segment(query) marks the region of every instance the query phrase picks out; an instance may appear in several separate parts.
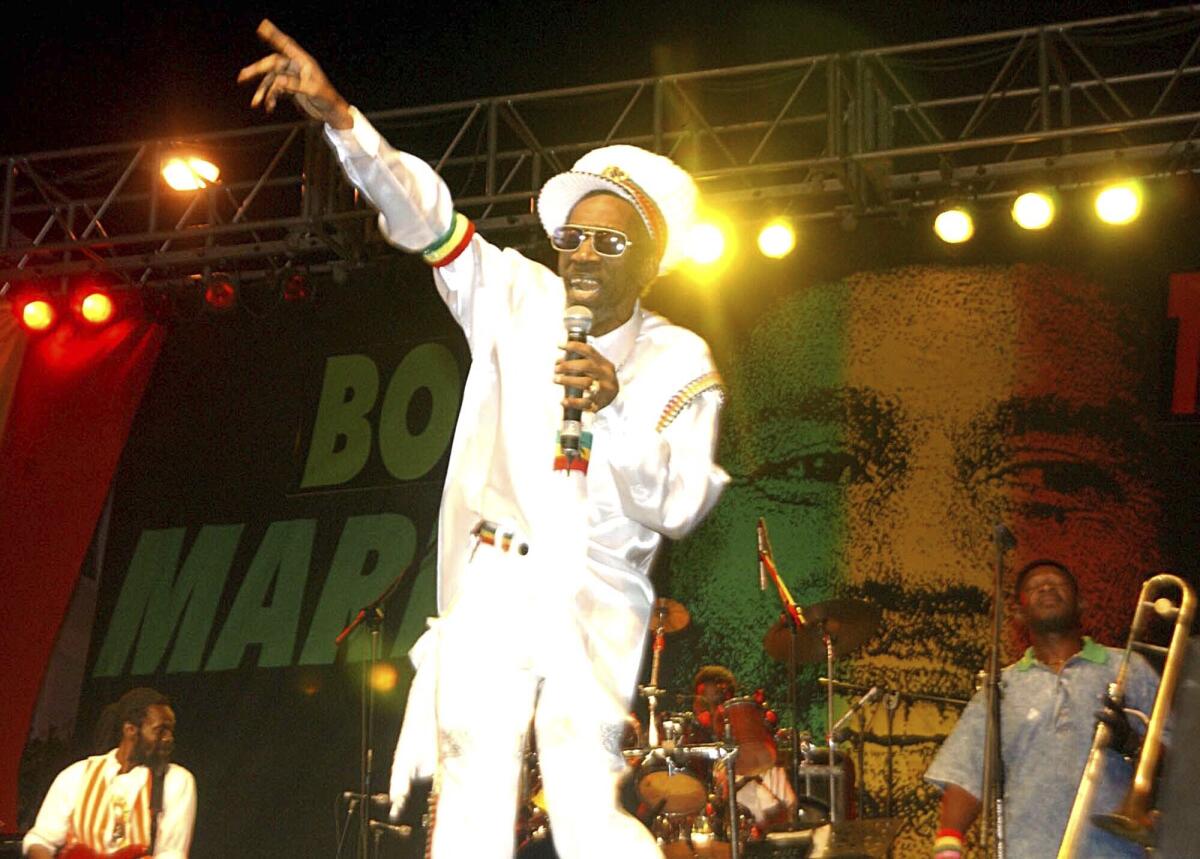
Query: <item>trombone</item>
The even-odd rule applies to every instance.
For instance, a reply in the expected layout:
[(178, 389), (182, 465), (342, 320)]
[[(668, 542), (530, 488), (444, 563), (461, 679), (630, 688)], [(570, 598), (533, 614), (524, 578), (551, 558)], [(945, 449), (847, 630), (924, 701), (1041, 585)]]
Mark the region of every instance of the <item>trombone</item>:
[[(1090, 815), (1091, 822), (1113, 833), (1146, 846), (1154, 846), (1156, 816), (1151, 806), (1153, 781), (1162, 751), (1162, 734), (1180, 676), (1197, 597), (1188, 583), (1173, 574), (1159, 574), (1147, 580), (1141, 590), (1130, 633), (1116, 679), (1108, 688), (1109, 696), (1122, 705), (1129, 659), (1134, 649), (1165, 653), (1166, 659), (1133, 780), (1123, 802), (1111, 813)], [(1110, 741), (1110, 730), (1104, 722), (1099, 722), (1058, 854), (1058, 859), (1073, 859), (1085, 831), (1093, 793), (1103, 774), (1103, 754)], [(1139, 640), (1154, 614), (1176, 622), (1169, 647), (1164, 648)], [(1178, 604), (1162, 594), (1173, 589), (1182, 593)]]

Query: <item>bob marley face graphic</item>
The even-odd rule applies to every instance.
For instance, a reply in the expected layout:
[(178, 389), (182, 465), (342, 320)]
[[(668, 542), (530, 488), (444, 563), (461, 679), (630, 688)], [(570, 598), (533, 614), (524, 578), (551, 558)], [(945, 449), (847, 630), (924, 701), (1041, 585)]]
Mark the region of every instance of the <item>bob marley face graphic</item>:
[[(773, 588), (760, 594), (755, 563), (755, 519), (766, 519), (776, 564), (800, 605), (838, 597), (864, 598), (883, 609), (881, 626), (868, 643), (836, 664), (839, 680), (911, 693), (968, 699), (987, 655), (994, 570), (993, 526), (1004, 522), (1018, 540), (1004, 560), (1009, 574), (1035, 558), (1055, 559), (1073, 570), (1079, 581), (1085, 630), (1105, 643), (1122, 643), (1142, 577), (1160, 569), (1160, 503), (1151, 470), (1156, 458), (1150, 420), (1158, 345), (1117, 290), (1060, 271), (1026, 266), (960, 268), (923, 266), (861, 274), (840, 282), (803, 288), (782, 302), (752, 334), (733, 370), (721, 458), (734, 480), (703, 527), (675, 549), (662, 591), (693, 611), (692, 657), (730, 666), (745, 686), (762, 685), (778, 702), (786, 698), (786, 674), (763, 650), (762, 639), (781, 609)], [(902, 697), (891, 719), (891, 776), (887, 776), (888, 713), (879, 705), (865, 724), (867, 814), (890, 812), (908, 819), (906, 837), (930, 835), (937, 797), (919, 778), (958, 715), (955, 708)], [(823, 734), (821, 665), (801, 673), (801, 729)], [(1012, 659), (1020, 642), (1012, 633), (1004, 660)], [(677, 686), (690, 666), (678, 666)]]

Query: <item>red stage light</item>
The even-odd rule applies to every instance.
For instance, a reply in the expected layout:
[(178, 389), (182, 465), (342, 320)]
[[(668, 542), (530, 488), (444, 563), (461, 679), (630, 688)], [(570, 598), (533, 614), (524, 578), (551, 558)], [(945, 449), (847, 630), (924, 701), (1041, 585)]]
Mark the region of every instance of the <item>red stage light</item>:
[(41, 333), (50, 329), (56, 321), (57, 313), (53, 305), (47, 299), (37, 298), (25, 303), (21, 308), (20, 321), (27, 330), (36, 333)]
[(285, 301), (292, 303), (304, 302), (311, 298), (312, 291), (307, 278), (304, 274), (298, 272), (290, 275), (284, 282), (282, 290), (282, 295)]
[(209, 306), (215, 310), (224, 311), (233, 307), (237, 301), (237, 291), (233, 284), (225, 275), (215, 275), (209, 279), (205, 288), (204, 297)]
[(88, 323), (97, 326), (103, 325), (112, 320), (115, 312), (115, 306), (111, 297), (103, 291), (95, 290), (84, 293), (79, 303), (79, 316)]

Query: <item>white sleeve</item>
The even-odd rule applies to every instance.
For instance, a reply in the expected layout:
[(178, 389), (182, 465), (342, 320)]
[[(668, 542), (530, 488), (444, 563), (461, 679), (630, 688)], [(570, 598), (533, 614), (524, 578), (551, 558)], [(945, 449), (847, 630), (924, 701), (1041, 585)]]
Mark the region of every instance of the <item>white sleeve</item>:
[(196, 809), (196, 791), (194, 777), (189, 771), (178, 765), (172, 765), (168, 770), (164, 783), (163, 809), (159, 821), (154, 856), (172, 859), (187, 859), (193, 832)]
[(714, 460), (723, 395), (718, 390), (709, 390), (693, 398), (663, 431), (624, 419), (617, 419), (611, 426), (612, 447), (609, 460), (624, 514), (640, 524), (672, 539), (680, 539), (693, 529), (715, 505), (730, 478)]
[(325, 133), (349, 179), (380, 213), (380, 229), (389, 242), (407, 251), (418, 252), (428, 247), (444, 234), (452, 222), (454, 207), (450, 191), (433, 169), (420, 158), (393, 148), (358, 110), (352, 107), (353, 125), (350, 129), (338, 130), (326, 125)]
[[(394, 149), (356, 108), (351, 108), (353, 126), (342, 131), (326, 126), (325, 134), (348, 178), (379, 212), (379, 228), (389, 243), (409, 252), (422, 252), (450, 234), (457, 221), (451, 192), (439, 175), (422, 158)], [(516, 284), (538, 284), (549, 271), (515, 251), (500, 249), (475, 233), (462, 253), (444, 266), (434, 270), (437, 289), (468, 338), (473, 353), (488, 342), (496, 319), (507, 315), (516, 301), (512, 294)]]
[(82, 781), (86, 765), (86, 759), (71, 765), (58, 774), (51, 786), (39, 810), (34, 826), (26, 834), (22, 843), (22, 854), (27, 854), (34, 845), (45, 847), (53, 853), (66, 842), (72, 814), (82, 786)]

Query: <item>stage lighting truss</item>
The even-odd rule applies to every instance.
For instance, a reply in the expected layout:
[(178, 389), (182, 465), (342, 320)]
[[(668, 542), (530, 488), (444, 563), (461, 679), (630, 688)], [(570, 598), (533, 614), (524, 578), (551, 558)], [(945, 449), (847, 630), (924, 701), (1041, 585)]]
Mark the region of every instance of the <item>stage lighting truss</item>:
[[(968, 188), (975, 202), (1010, 205), (1015, 196), (1047, 172), (1088, 176), (1122, 153), (1144, 181), (1200, 168), (1200, 153), (1191, 140), (1200, 112), (1200, 6), (1190, 5), (981, 35), (381, 112), (370, 117), (384, 136), (431, 163), (453, 191), (458, 206), (485, 236), (520, 247), (543, 242), (530, 202), (548, 176), (568, 168), (581, 153), (607, 143), (632, 143), (672, 156), (692, 170), (710, 203), (723, 211), (792, 207), (796, 227), (813, 218), (849, 222), (930, 211), (953, 188)], [(7, 156), (0, 200), (0, 294), (15, 282), (114, 271), (136, 287), (177, 280), (205, 270), (280, 270), (291, 264), (317, 271), (332, 264), (352, 266), (393, 251), (374, 228), (376, 213), (346, 183), (318, 123), (266, 124), (198, 137)], [(163, 160), (185, 148), (222, 167), (216, 183), (194, 169), (205, 186), (184, 194), (170, 191), (159, 172)]]

